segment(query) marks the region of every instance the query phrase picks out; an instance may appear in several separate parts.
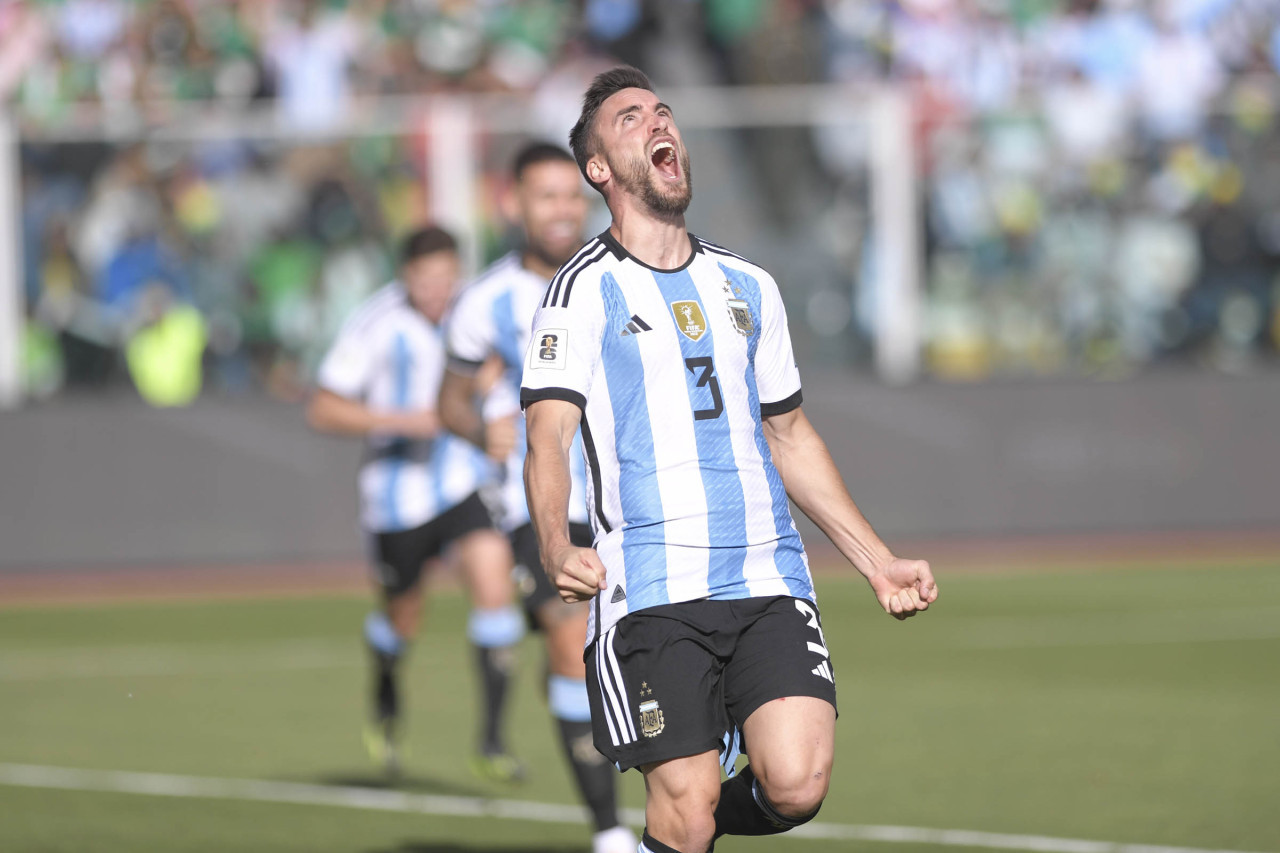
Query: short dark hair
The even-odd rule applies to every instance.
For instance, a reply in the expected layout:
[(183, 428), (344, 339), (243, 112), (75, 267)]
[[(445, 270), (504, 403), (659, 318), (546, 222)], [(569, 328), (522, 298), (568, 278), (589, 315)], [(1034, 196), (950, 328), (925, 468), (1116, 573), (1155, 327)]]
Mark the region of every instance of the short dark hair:
[(630, 66), (618, 66), (596, 76), (584, 96), (580, 118), (570, 132), (569, 143), (580, 171), (593, 188), (600, 189), (587, 175), (586, 166), (589, 159), (596, 153), (597, 139), (594, 130), (594, 122), (600, 106), (612, 95), (624, 89), (633, 88), (655, 91), (649, 79), (642, 71)]
[(433, 225), (421, 228), (410, 233), (403, 241), (400, 253), (400, 261), (401, 265), (407, 264), (421, 257), (446, 251), (458, 253), (458, 242), (452, 234), (441, 227)]
[(522, 179), (526, 170), (533, 166), (546, 162), (566, 162), (571, 164), (575, 162), (574, 157), (562, 147), (548, 142), (532, 142), (521, 149), (514, 160), (513, 171), (514, 178), (518, 182)]

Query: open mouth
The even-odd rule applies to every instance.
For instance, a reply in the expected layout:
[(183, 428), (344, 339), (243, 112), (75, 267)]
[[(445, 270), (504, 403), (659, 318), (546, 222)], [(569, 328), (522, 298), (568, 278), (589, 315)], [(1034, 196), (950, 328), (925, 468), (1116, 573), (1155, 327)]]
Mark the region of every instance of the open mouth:
[(673, 143), (664, 141), (657, 144), (651, 152), (651, 161), (661, 177), (666, 180), (674, 181), (680, 179), (680, 169), (676, 149)]

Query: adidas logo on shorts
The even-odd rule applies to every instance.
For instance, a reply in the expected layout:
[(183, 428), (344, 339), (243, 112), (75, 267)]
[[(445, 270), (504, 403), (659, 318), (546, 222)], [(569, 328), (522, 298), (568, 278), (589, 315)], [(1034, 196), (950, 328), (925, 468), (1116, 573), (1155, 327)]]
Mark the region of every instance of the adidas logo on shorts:
[(829, 681), (834, 684), (834, 680), (829, 661), (824, 661), (812, 670), (812, 673)]

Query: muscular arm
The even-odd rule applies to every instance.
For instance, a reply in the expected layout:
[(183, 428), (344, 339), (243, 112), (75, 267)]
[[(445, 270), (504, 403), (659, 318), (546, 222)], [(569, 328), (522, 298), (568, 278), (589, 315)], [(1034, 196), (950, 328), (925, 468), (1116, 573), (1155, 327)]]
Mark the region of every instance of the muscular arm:
[(868, 580), (885, 610), (901, 619), (925, 608), (937, 597), (937, 590), (927, 561), (897, 559), (879, 537), (853, 501), (825, 444), (801, 409), (764, 418), (764, 431), (773, 458), (789, 497), (824, 532), (846, 559)]
[(566, 601), (588, 600), (605, 587), (605, 570), (594, 550), (572, 546), (569, 533), (568, 510), (571, 488), (570, 455), (573, 439), (582, 414), (576, 404), (549, 398), (532, 403), (526, 408), (527, 451), (524, 476), (530, 516), (536, 532), (544, 566)]
[(370, 408), (363, 403), (322, 388), (314, 392), (307, 409), (307, 421), (314, 429), (324, 432), (343, 435), (364, 435), (375, 433), (425, 439), (434, 437), (440, 431), (434, 410), (394, 411), (379, 411)]
[(439, 417), (443, 427), (475, 445), (495, 460), (505, 459), (514, 447), (516, 434), (514, 417), (502, 417), (486, 423), (477, 404), (478, 398), (492, 387), (500, 378), (502, 367), (500, 360), (492, 357), (469, 374), (452, 366), (446, 369), (442, 380), (438, 402)]
[(440, 389), (439, 404), (439, 417), (444, 427), (480, 448), (484, 449), (484, 423), (475, 404), (477, 393), (477, 373), (465, 374), (450, 366), (445, 371)]

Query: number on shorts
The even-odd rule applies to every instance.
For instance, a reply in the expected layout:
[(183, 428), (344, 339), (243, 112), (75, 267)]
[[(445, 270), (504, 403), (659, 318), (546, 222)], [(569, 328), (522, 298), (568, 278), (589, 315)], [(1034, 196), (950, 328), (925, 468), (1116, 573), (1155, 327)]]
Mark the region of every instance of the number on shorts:
[(817, 611), (807, 602), (797, 599), (794, 604), (800, 612), (808, 618), (808, 625), (817, 631), (819, 638), (819, 643), (808, 641), (807, 646), (810, 651), (829, 659), (830, 655), (825, 642), (825, 637), (819, 623)]

